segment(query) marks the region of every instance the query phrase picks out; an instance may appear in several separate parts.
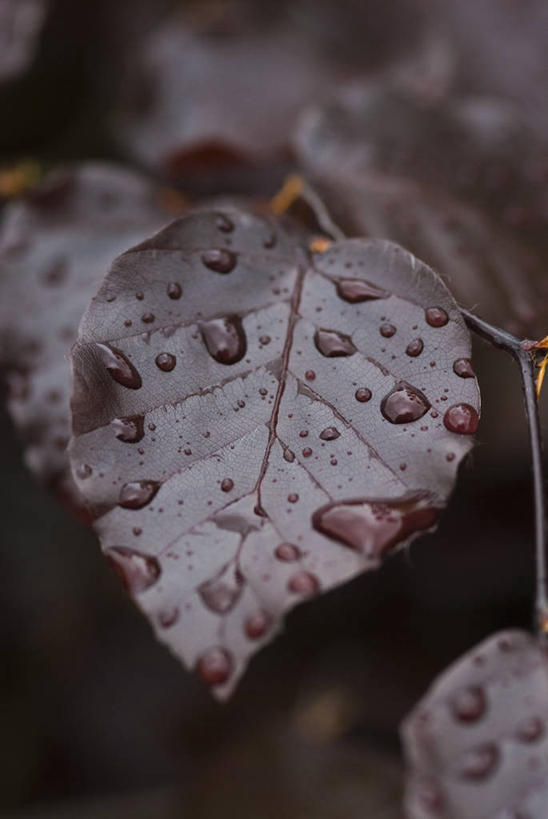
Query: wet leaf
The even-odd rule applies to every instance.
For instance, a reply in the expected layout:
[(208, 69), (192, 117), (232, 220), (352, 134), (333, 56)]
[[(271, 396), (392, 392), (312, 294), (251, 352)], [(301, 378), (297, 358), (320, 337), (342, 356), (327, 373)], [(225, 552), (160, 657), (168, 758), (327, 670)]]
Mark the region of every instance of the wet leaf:
[(354, 88), (322, 108), (311, 110), (303, 117), (297, 137), (298, 152), (311, 180), (316, 183), (337, 220), (349, 234), (385, 237), (399, 242), (433, 266), (447, 281), (458, 302), (497, 324), (529, 336), (543, 332), (548, 318), (547, 236), (548, 208), (542, 170), (547, 157), (526, 128), (498, 101), (473, 98), (429, 103), (392, 86), (374, 85)]
[(153, 187), (136, 175), (112, 166), (89, 164), (52, 173), (23, 200), (14, 202), (5, 208), (0, 233), (0, 367), (7, 382), (9, 411), (25, 444), (25, 459), (34, 474), (43, 482), (52, 483), (72, 497), (76, 491), (70, 477), (66, 448), (70, 436), (69, 375), (68, 353), (77, 336), (78, 324), (87, 305), (97, 290), (103, 274), (114, 257), (169, 218), (157, 201)]
[(408, 764), (408, 774), (405, 806), (407, 819), (482, 819), (489, 816), (498, 819), (545, 819), (548, 798), (548, 661), (538, 644), (523, 631), (505, 631), (492, 636), (456, 662), (438, 678), (403, 724), (402, 733)]
[[(401, 248), (385, 241), (351, 240), (333, 243), (325, 252), (309, 255), (297, 236), (287, 233), (278, 222), (235, 209), (194, 214), (173, 224), (116, 260), (81, 324), (80, 339), (72, 354), (74, 371), (72, 465), (77, 484), (97, 516), (96, 526), (105, 552), (117, 566), (160, 637), (223, 698), (229, 695), (251, 654), (277, 632), (283, 613), (299, 602), (380, 564), (385, 555), (434, 527), (454, 482), (458, 463), (471, 446), (479, 409), (478, 388), (469, 363), (464, 374), (454, 362), (469, 361), (469, 336), (451, 295), (432, 271)], [(408, 352), (409, 344), (421, 339), (421, 353)]]

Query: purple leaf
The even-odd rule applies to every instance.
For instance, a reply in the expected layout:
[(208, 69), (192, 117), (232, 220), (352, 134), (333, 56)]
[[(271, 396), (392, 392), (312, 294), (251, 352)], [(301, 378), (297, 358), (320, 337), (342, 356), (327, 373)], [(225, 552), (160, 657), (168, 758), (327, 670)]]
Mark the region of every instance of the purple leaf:
[[(117, 259), (82, 321), (79, 342), (73, 351), (74, 371), (72, 465), (77, 484), (97, 516), (96, 527), (104, 549), (118, 567), (159, 636), (223, 698), (230, 694), (250, 655), (277, 632), (283, 613), (304, 599), (378, 565), (386, 554), (434, 527), (454, 483), (458, 463), (470, 447), (479, 412), (477, 380), (456, 374), (453, 363), (470, 357), (469, 336), (450, 293), (432, 271), (400, 247), (385, 241), (347, 240), (313, 256), (278, 224), (235, 209), (196, 213), (175, 223)], [(443, 421), (467, 406), (468, 428), (453, 433)], [(421, 355), (409, 355), (408, 344), (421, 338)]]
[(162, 224), (167, 218), (152, 186), (142, 178), (113, 166), (88, 164), (80, 167), (55, 172), (45, 179), (25, 200), (8, 205), (4, 212), (0, 235), (0, 365), (8, 384), (8, 404), (10, 413), (26, 446), (25, 455), (28, 466), (41, 481), (54, 484), (75, 501), (77, 494), (69, 471), (66, 447), (70, 436), (69, 377), (68, 353), (77, 336), (78, 324), (106, 269), (116, 255)]
[(437, 679), (403, 724), (402, 734), (408, 765), (408, 774), (405, 806), (407, 819), (545, 819), (548, 796), (548, 661), (540, 647), (529, 635), (519, 631), (505, 631), (492, 636), (457, 661)]

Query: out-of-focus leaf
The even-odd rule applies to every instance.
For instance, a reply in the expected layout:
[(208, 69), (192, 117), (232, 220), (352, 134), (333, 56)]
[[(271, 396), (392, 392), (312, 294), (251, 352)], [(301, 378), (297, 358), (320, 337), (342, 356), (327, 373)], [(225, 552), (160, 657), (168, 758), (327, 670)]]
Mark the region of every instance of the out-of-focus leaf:
[(546, 819), (548, 799), (548, 660), (538, 644), (526, 633), (508, 630), (492, 636), (459, 660), (439, 677), (403, 724), (402, 733), (408, 764), (408, 775), (405, 805), (407, 819)]
[(58, 489), (75, 499), (76, 490), (70, 477), (66, 448), (70, 436), (69, 375), (68, 353), (77, 336), (78, 324), (87, 305), (98, 289), (103, 274), (114, 257), (167, 220), (168, 215), (161, 206), (155, 188), (142, 178), (115, 166), (88, 164), (53, 172), (23, 200), (13, 202), (5, 208), (0, 231), (0, 367), (8, 385), (8, 407), (25, 445), (25, 459), (32, 472), (42, 481), (56, 484)]
[(309, 255), (299, 241), (278, 223), (235, 209), (197, 213), (174, 223), (115, 261), (81, 324), (79, 344), (73, 350), (74, 371), (72, 465), (77, 485), (98, 517), (96, 525), (103, 547), (161, 638), (223, 698), (230, 694), (252, 653), (274, 635), (285, 611), (304, 599), (378, 565), (386, 554), (434, 526), (454, 483), (458, 462), (470, 448), (479, 413), (478, 387), (469, 362), (469, 336), (452, 296), (432, 271), (400, 247), (385, 241), (349, 240), (335, 243), (323, 253)]
[(47, 11), (49, 3), (45, 0), (0, 0), (0, 83), (15, 78), (29, 67), (34, 57), (36, 45)]
[(373, 86), (352, 89), (322, 109), (310, 110), (303, 118), (297, 134), (297, 149), (310, 178), (317, 184), (338, 221), (352, 234), (384, 237), (399, 241), (429, 263), (445, 278), (459, 302), (507, 328), (530, 336), (544, 331), (548, 317), (547, 241), (548, 199), (537, 169), (543, 155), (536, 142), (527, 142), (528, 132), (501, 104), (477, 100), (449, 104), (420, 102), (411, 94), (391, 87)]

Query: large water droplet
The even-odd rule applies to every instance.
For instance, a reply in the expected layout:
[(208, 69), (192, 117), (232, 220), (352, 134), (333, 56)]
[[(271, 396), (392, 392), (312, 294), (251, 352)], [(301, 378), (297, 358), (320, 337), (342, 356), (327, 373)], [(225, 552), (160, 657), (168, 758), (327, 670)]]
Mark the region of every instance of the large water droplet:
[(467, 723), (475, 722), (483, 716), (487, 707), (487, 703), (484, 691), (480, 686), (466, 686), (457, 692), (451, 703), (451, 708), (454, 715), (459, 721)]
[(244, 624), (244, 630), (249, 639), (259, 639), (264, 636), (271, 626), (272, 620), (271, 616), (265, 610), (260, 610), (255, 613), (247, 617)]
[(144, 436), (144, 416), (139, 415), (123, 418), (115, 418), (111, 423), (115, 430), (116, 438), (125, 443), (135, 443), (141, 441)]
[(397, 331), (395, 325), (388, 323), (383, 323), (379, 329), (381, 336), (388, 338), (392, 337)]
[(178, 300), (182, 294), (182, 288), (180, 284), (176, 282), (170, 282), (167, 287), (167, 293), (169, 297), (174, 300)]
[(409, 343), (406, 348), (406, 354), (411, 357), (416, 357), (418, 356), (423, 352), (424, 344), (421, 338), (416, 338)]
[(240, 572), (231, 565), (228, 565), (221, 574), (214, 578), (201, 584), (197, 590), (205, 606), (210, 610), (217, 614), (224, 614), (233, 608), (240, 596), (243, 588), (243, 579)]
[(222, 248), (220, 249), (211, 249), (203, 252), (201, 257), (204, 265), (213, 271), (222, 274), (227, 274), (231, 272), (235, 266), (237, 261), (236, 254), (229, 250)]
[(340, 434), (337, 428), (332, 426), (326, 428), (321, 432), (319, 436), (321, 440), (327, 441), (331, 441), (337, 439), (340, 435)]
[(397, 424), (409, 423), (418, 420), (430, 409), (431, 405), (425, 395), (416, 388), (404, 383), (400, 383), (389, 393), (384, 397), (381, 403), (381, 411), (384, 417), (392, 423)]
[(135, 510), (140, 509), (147, 505), (157, 493), (160, 486), (160, 482), (143, 480), (144, 481), (129, 482), (123, 485), (120, 491), (119, 499), (118, 503), (122, 508)]
[(441, 510), (433, 506), (429, 497), (425, 495), (409, 495), (398, 499), (378, 500), (358, 499), (331, 503), (317, 510), (312, 517), (312, 523), (315, 529), (323, 534), (340, 541), (345, 545), (375, 559), (382, 557), (387, 551), (417, 532), (429, 529), (438, 521)]
[(479, 421), (479, 417), (477, 412), (471, 405), (464, 403), (451, 406), (446, 412), (444, 416), (444, 424), (447, 429), (458, 434), (465, 434), (469, 435), (475, 433), (477, 429)]
[(287, 585), (288, 590), (297, 594), (308, 596), (312, 595), (318, 592), (320, 587), (319, 580), (314, 574), (304, 571), (299, 571), (290, 578)]
[(335, 357), (350, 356), (356, 352), (356, 348), (349, 336), (343, 334), (336, 331), (320, 329), (316, 331), (314, 338), (315, 344), (320, 353), (327, 357)]
[(351, 303), (357, 303), (375, 299), (387, 298), (390, 294), (386, 291), (366, 281), (348, 278), (349, 279), (340, 279), (336, 281), (337, 292), (340, 298)]
[(234, 487), (234, 483), (232, 479), (228, 478), (224, 478), (221, 482), (221, 483), (220, 487), (222, 491), (226, 493), (230, 492), (233, 488)]
[(133, 593), (143, 592), (154, 584), (162, 573), (158, 560), (154, 557), (126, 547), (110, 547), (105, 553), (127, 589)]
[(230, 654), (222, 647), (216, 646), (208, 649), (198, 658), (196, 665), (196, 671), (205, 683), (210, 686), (214, 686), (226, 682), (230, 675), (232, 670), (232, 659)]
[(455, 374), (463, 378), (474, 378), (475, 374), (470, 359), (466, 358), (461, 358), (454, 361), (453, 368)]
[(494, 770), (497, 764), (499, 757), (498, 747), (492, 743), (485, 743), (465, 752), (460, 762), (460, 774), (463, 779), (478, 781), (487, 778)]
[(155, 362), (159, 369), (165, 372), (170, 372), (175, 368), (176, 364), (176, 356), (166, 352), (164, 352), (157, 355)]
[(427, 323), (431, 326), (436, 327), (440, 327), (445, 325), (449, 322), (449, 317), (447, 313), (443, 308), (437, 307), (430, 307), (425, 310), (425, 316)]
[(209, 352), (219, 363), (228, 365), (236, 363), (245, 356), (247, 349), (247, 342), (241, 320), (238, 316), (228, 316), (223, 318), (215, 319), (205, 322), (199, 322), (199, 327), (204, 341)]
[(293, 562), (297, 561), (300, 557), (300, 551), (298, 547), (293, 544), (289, 543), (282, 543), (277, 546), (275, 552), (275, 556), (280, 560), (284, 562)]
[(115, 381), (129, 389), (139, 389), (142, 385), (142, 380), (137, 370), (129, 360), (120, 350), (103, 343), (97, 343), (95, 345), (99, 352), (100, 357), (110, 375)]

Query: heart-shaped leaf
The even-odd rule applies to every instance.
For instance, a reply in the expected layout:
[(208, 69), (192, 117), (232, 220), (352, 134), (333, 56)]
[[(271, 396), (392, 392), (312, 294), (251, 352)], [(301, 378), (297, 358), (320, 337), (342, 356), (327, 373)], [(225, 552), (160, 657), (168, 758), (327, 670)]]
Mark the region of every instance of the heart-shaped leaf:
[(403, 724), (402, 733), (409, 769), (405, 805), (407, 819), (525, 819), (545, 819), (548, 801), (548, 660), (538, 644), (526, 633), (509, 630), (492, 636), (459, 660), (439, 677)]
[(9, 386), (8, 399), (9, 411), (26, 445), (25, 459), (33, 472), (41, 481), (55, 484), (60, 491), (75, 500), (76, 491), (70, 476), (66, 448), (70, 434), (70, 394), (68, 353), (77, 336), (77, 328), (84, 311), (97, 290), (102, 276), (114, 257), (165, 221), (167, 216), (152, 185), (139, 176), (113, 166), (90, 164), (54, 172), (22, 201), (12, 203), (5, 208), (0, 233), (0, 367)]
[(388, 552), (433, 528), (455, 480), (457, 464), (470, 447), (478, 419), (479, 395), (469, 360), (469, 336), (454, 301), (435, 273), (397, 245), (384, 241), (350, 240), (336, 243), (322, 254), (312, 254), (280, 225), (239, 210), (196, 213), (175, 223), (116, 260), (80, 326), (80, 340), (73, 352), (74, 371), (72, 465), (77, 484), (98, 517), (96, 525), (104, 550), (120, 571), (161, 638), (222, 697), (229, 695), (249, 656), (275, 632), (285, 611), (305, 598), (377, 566)]

